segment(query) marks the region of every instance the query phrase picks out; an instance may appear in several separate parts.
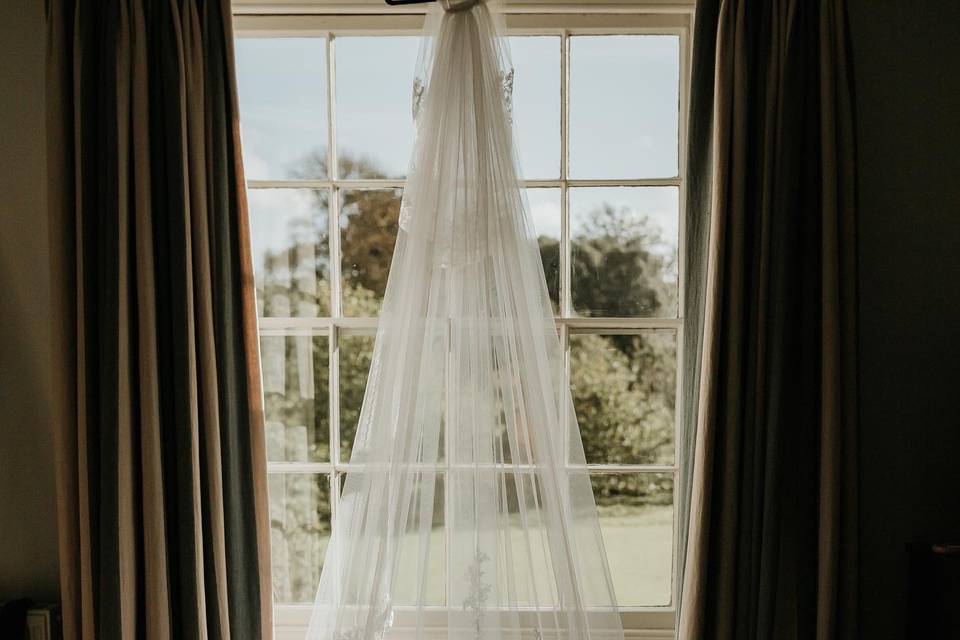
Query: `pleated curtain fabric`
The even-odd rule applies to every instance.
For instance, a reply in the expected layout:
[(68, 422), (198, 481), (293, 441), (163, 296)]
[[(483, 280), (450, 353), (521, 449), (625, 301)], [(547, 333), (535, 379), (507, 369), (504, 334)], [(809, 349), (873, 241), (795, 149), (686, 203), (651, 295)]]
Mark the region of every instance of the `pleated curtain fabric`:
[(56, 299), (54, 347), (67, 365), (54, 372), (58, 388), (56, 447), (64, 638), (78, 638), (268, 638), (272, 633), (266, 472), (252, 267), (240, 147), (230, 8), (228, 0), (48, 0), (48, 134), (51, 231)]
[(689, 215), (696, 217), (693, 237), (706, 243), (707, 263), (692, 263), (693, 324), (702, 309), (702, 349), (698, 390), (688, 389), (697, 412), (687, 416), (692, 475), (687, 486), (690, 510), (678, 622), (680, 639), (826, 639), (855, 637), (857, 612), (856, 317), (856, 287), (853, 97), (844, 0), (700, 0), (697, 7), (690, 131), (691, 186)]

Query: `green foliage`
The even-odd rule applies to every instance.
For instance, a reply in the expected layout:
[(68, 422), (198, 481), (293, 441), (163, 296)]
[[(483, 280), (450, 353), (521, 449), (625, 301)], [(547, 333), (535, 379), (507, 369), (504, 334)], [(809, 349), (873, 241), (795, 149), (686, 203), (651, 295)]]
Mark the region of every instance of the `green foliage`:
[[(575, 335), (571, 337), (571, 389), (587, 462), (610, 464), (669, 464), (673, 461), (676, 370), (676, 341), (673, 332), (636, 335)], [(634, 316), (656, 317), (675, 314), (677, 302), (675, 265), (667, 252), (654, 250), (664, 245), (659, 230), (645, 217), (637, 217), (605, 205), (592, 212), (578, 234), (571, 239), (571, 286), (575, 310), (586, 315), (615, 317)], [(632, 495), (630, 485), (637, 476), (604, 475), (593, 478), (599, 506), (618, 504), (621, 499), (640, 499), (660, 503), (671, 500), (673, 490), (656, 483), (645, 485), (642, 499)], [(559, 242), (544, 235), (538, 239), (544, 265), (555, 263), (559, 258)], [(560, 302), (556, 282), (548, 282), (548, 289), (555, 306)]]
[(340, 436), (341, 458), (344, 462), (349, 460), (358, 424), (371, 361), (374, 339), (369, 336), (348, 336), (340, 340)]
[(372, 190), (352, 190), (343, 192), (341, 220), (345, 220), (341, 236), (342, 270), (345, 287), (343, 301), (344, 314), (352, 316), (376, 316), (379, 311), (379, 302), (384, 294), (397, 236), (401, 197), (400, 190), (388, 189)]
[(673, 456), (675, 343), (672, 334), (629, 335), (626, 349), (619, 348), (611, 336), (589, 335), (575, 335), (571, 337), (571, 387), (586, 458), (590, 463), (621, 464), (670, 464)]
[(673, 260), (664, 253), (655, 251), (664, 245), (659, 229), (652, 225), (648, 217), (635, 217), (606, 204), (591, 213), (584, 228), (572, 238), (571, 287), (574, 308), (583, 315), (617, 317), (674, 315), (676, 308), (676, 285), (670, 281), (674, 267)]
[(591, 483), (601, 517), (622, 517), (636, 514), (638, 508), (654, 505), (663, 506), (672, 504), (673, 481), (670, 475), (662, 474), (642, 474), (624, 475), (605, 474), (591, 476)]

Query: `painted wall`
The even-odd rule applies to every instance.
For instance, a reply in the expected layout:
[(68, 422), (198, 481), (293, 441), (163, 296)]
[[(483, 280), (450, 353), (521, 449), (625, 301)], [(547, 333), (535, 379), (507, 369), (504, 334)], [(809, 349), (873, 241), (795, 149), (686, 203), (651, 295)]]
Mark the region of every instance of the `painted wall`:
[(3, 0), (0, 4), (0, 198), (0, 396), (0, 599), (24, 595), (39, 600), (55, 600), (58, 592), (55, 498), (50, 402), (51, 379), (49, 254), (47, 233), (44, 116), (45, 31), (43, 2), (32, 0)]
[(860, 310), (862, 558), (861, 585), (862, 639), (909, 638), (906, 632), (906, 543), (950, 536), (960, 541), (960, 30), (960, 3), (955, 0), (848, 0), (858, 106), (860, 285)]

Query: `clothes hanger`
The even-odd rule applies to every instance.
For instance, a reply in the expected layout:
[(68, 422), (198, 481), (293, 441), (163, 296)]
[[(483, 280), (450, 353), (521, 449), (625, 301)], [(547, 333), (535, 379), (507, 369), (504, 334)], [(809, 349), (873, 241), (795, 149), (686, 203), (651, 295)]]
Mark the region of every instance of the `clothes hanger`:
[(446, 12), (454, 12), (466, 10), (477, 4), (481, 0), (385, 0), (386, 4), (392, 6), (401, 6), (419, 4), (425, 4), (431, 2), (435, 2), (439, 1)]

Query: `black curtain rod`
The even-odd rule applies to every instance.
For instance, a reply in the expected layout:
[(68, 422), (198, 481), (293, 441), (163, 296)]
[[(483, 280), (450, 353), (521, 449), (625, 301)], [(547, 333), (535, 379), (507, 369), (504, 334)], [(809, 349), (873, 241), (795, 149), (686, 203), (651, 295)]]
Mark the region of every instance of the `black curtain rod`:
[[(452, 3), (451, 0), (440, 0), (444, 9), (448, 12), (457, 12), (469, 10), (483, 0), (462, 0), (456, 3)], [(421, 4), (438, 1), (438, 0), (384, 0), (389, 6), (401, 6), (406, 5)]]

